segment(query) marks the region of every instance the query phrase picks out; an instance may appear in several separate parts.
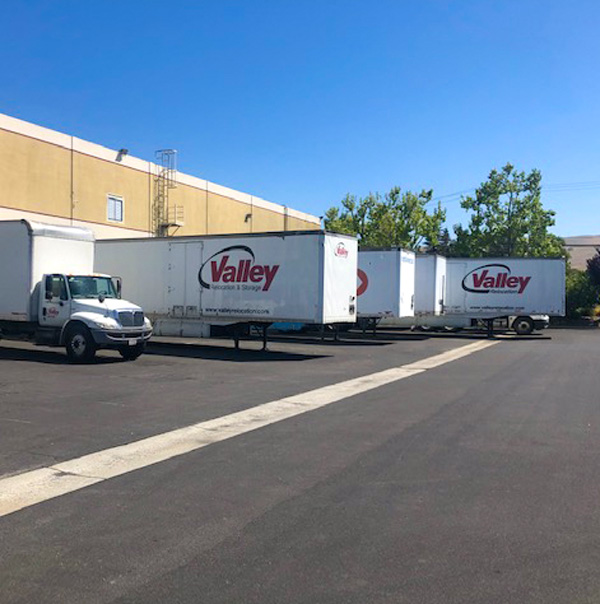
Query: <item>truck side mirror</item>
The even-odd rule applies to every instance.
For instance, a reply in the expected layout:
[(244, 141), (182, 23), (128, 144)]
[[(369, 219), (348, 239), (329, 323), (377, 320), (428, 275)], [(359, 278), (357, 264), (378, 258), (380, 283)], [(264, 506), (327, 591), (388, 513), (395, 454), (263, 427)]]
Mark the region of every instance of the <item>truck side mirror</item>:
[(119, 277), (113, 277), (113, 283), (114, 283), (117, 295), (117, 298), (121, 299), (122, 285), (122, 279)]
[(53, 295), (52, 291), (45, 290), (45, 298), (47, 301), (51, 301), (53, 299)]

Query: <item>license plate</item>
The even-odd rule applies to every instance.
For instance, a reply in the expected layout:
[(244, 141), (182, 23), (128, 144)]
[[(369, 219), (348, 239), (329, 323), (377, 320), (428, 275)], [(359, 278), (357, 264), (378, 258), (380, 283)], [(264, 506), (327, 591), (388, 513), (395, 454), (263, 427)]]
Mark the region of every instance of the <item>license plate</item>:
[(128, 345), (131, 346), (135, 346), (137, 343), (137, 339), (129, 339), (128, 341)]

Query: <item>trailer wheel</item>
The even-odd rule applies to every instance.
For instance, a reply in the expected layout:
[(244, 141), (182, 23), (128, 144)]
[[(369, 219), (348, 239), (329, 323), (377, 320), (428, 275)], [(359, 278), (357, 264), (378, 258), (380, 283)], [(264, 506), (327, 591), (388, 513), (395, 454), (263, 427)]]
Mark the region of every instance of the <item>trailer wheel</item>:
[(65, 344), (67, 355), (70, 361), (76, 363), (85, 363), (89, 362), (94, 358), (96, 351), (96, 345), (88, 328), (82, 324), (76, 324), (68, 327), (65, 337)]
[(145, 343), (140, 343), (135, 346), (119, 348), (119, 353), (125, 361), (133, 361), (143, 354), (145, 350)]
[(516, 318), (513, 322), (512, 327), (518, 335), (530, 335), (534, 330), (534, 324), (533, 320), (529, 317), (521, 316)]

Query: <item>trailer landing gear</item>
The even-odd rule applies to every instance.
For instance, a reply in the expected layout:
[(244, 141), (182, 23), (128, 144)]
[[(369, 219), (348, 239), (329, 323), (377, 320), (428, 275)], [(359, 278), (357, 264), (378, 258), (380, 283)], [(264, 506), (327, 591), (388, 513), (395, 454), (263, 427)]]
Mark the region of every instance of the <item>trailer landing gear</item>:
[(363, 335), (367, 335), (366, 334), (367, 329), (371, 330), (373, 337), (377, 336), (377, 327), (380, 319), (376, 317), (371, 318), (363, 319)]
[(262, 341), (262, 351), (269, 351), (268, 344), (268, 329), (272, 323), (253, 323), (251, 324), (236, 324), (229, 327), (228, 331), (234, 342), (234, 350), (240, 350), (240, 342), (243, 336), (256, 336), (256, 330), (259, 330)]
[[(336, 342), (340, 341), (339, 335), (340, 331), (340, 324), (329, 324), (332, 332), (333, 332), (332, 341)], [(321, 342), (326, 342), (326, 330), (328, 325), (322, 324), (320, 326), (320, 338)]]

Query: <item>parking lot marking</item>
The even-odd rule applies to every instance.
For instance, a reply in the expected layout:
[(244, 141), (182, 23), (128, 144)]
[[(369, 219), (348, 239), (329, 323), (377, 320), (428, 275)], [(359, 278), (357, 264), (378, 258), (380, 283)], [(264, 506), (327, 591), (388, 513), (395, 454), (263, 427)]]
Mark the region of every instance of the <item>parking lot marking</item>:
[(0, 517), (48, 500), (169, 459), (319, 408), (330, 404), (421, 373), (459, 359), (494, 345), (498, 341), (479, 341), (416, 362), (287, 397), (231, 414), (122, 445), (49, 466), (0, 479)]

